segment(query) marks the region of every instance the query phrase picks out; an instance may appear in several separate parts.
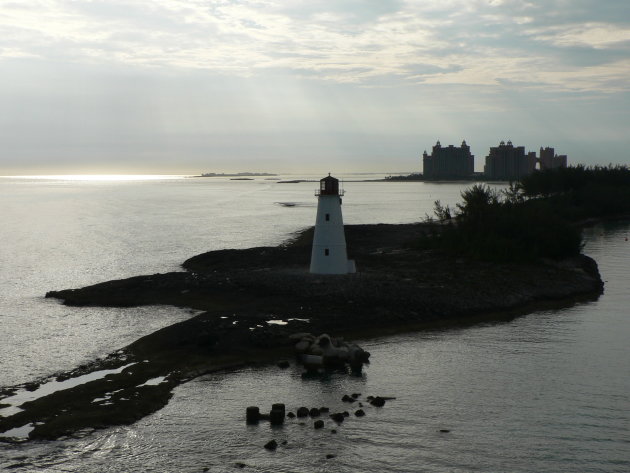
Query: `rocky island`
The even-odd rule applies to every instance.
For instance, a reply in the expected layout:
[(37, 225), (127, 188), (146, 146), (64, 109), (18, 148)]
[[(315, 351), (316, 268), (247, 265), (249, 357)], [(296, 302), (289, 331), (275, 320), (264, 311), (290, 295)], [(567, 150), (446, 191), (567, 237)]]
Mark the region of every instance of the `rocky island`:
[(102, 370), (102, 377), (22, 403), (7, 414), (6, 407), (17, 393), (36, 390), (41, 383), (4, 389), (0, 394), (0, 432), (30, 425), (29, 438), (53, 439), (111, 425), (128, 424), (166, 405), (174, 386), (208, 372), (259, 363), (270, 363), (292, 355), (295, 342), (288, 337), (296, 332), (325, 333), (354, 338), (485, 320), (510, 318), (536, 308), (570, 304), (578, 300), (598, 297), (604, 287), (595, 262), (584, 254), (559, 260), (538, 260), (527, 263), (497, 263), (456, 256), (417, 245), (417, 240), (436, 230), (436, 222), (400, 225), (346, 225), (349, 256), (357, 261), (357, 274), (318, 276), (307, 272), (313, 232), (308, 228), (280, 246), (218, 251), (198, 255), (183, 262), (183, 271), (142, 276), (106, 282), (79, 289), (54, 290), (45, 295), (75, 306), (111, 306), (126, 307), (161, 303), (204, 311), (200, 314), (142, 338), (106, 358), (58, 376), (57, 382)]
[[(311, 274), (308, 270), (314, 229), (306, 229), (277, 247), (213, 251), (185, 260), (182, 271), (142, 276), (106, 282), (83, 288), (48, 292), (47, 296), (75, 306), (133, 306), (163, 304), (200, 310), (200, 314), (142, 338), (100, 360), (48, 379), (0, 390), (0, 440), (14, 438), (53, 439), (114, 425), (128, 424), (165, 406), (175, 386), (202, 374), (252, 364), (277, 362), (283, 368), (299, 344), (311, 346), (313, 341), (334, 340), (339, 349), (323, 348), (341, 354), (340, 341), (414, 330), (474, 323), (481, 320), (506, 320), (535, 309), (562, 306), (598, 297), (604, 287), (595, 261), (582, 254), (581, 226), (598, 219), (626, 217), (630, 211), (630, 170), (624, 166), (587, 168), (579, 166), (535, 173), (501, 193), (478, 183), (462, 193), (463, 202), (452, 209), (435, 201), (435, 220), (429, 216), (424, 223), (397, 225), (346, 225), (347, 256), (356, 262), (357, 273), (345, 274)], [(359, 348), (351, 344), (346, 348), (360, 354)]]

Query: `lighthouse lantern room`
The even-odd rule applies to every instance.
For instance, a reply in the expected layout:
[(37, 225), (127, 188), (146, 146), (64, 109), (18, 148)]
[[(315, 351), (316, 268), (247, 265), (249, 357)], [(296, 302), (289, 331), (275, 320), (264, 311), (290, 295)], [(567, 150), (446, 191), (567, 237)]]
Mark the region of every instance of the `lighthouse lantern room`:
[(347, 260), (347, 252), (341, 208), (343, 192), (339, 187), (339, 180), (330, 175), (320, 180), (320, 188), (314, 193), (318, 198), (318, 204), (316, 220), (311, 256), (310, 272), (317, 274), (346, 274), (355, 272), (354, 261)]

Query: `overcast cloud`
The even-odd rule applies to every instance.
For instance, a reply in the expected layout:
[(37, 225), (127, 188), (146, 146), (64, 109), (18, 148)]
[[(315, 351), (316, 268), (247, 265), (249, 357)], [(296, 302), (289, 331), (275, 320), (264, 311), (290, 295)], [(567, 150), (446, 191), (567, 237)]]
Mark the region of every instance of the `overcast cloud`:
[(629, 163), (630, 5), (626, 0), (560, 0), (538, 1), (492, 0), (381, 1), (375, 0), (297, 1), (203, 1), (199, 0), (107, 1), (31, 0), (27, 2), (0, 1), (0, 174), (31, 172), (193, 172), (215, 170), (315, 170), (334, 166), (341, 170), (417, 170), (421, 153), (438, 139), (445, 143), (470, 142), (479, 169), (489, 146), (508, 139), (531, 150), (548, 145), (569, 156), (570, 163)]

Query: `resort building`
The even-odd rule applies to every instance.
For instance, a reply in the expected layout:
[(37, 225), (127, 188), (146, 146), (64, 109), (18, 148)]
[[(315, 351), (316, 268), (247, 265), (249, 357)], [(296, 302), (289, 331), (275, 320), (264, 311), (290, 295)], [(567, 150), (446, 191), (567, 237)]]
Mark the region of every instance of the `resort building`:
[(485, 163), (484, 174), (487, 179), (498, 180), (517, 180), (533, 172), (536, 165), (536, 152), (525, 153), (525, 146), (514, 147), (511, 141), (505, 142), (501, 141), (499, 146), (491, 147)]
[(537, 168), (541, 170), (567, 167), (567, 155), (556, 155), (554, 148), (549, 147), (541, 148), (539, 157), (536, 156), (536, 152), (526, 152), (524, 146), (514, 147), (511, 141), (505, 142), (501, 141), (499, 146), (490, 148), (489, 154), (486, 158), (484, 173), (485, 178), (495, 180), (518, 180), (530, 174)]
[(423, 157), (423, 175), (425, 179), (433, 180), (444, 179), (461, 179), (472, 178), (474, 171), (474, 157), (470, 152), (470, 148), (464, 140), (459, 148), (452, 145), (446, 147), (442, 147), (439, 141), (433, 146), (431, 156), (424, 150)]
[(559, 155), (555, 154), (554, 148), (548, 147), (542, 148), (541, 146), (538, 160), (540, 164), (540, 169), (544, 169), (567, 168), (567, 155)]

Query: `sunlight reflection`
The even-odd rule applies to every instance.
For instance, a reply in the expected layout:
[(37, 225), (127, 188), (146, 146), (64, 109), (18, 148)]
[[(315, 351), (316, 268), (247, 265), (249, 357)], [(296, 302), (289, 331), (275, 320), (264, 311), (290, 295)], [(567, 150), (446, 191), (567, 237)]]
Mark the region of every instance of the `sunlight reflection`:
[(124, 175), (122, 174), (118, 175), (114, 174), (108, 175), (103, 174), (85, 175), (80, 175), (35, 175), (13, 176), (5, 176), (8, 177), (22, 179), (64, 180), (71, 181), (133, 181), (156, 180), (179, 179), (187, 176), (184, 175)]

